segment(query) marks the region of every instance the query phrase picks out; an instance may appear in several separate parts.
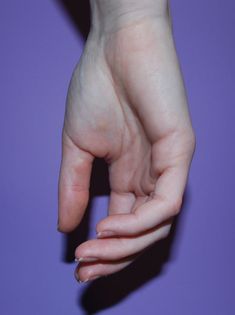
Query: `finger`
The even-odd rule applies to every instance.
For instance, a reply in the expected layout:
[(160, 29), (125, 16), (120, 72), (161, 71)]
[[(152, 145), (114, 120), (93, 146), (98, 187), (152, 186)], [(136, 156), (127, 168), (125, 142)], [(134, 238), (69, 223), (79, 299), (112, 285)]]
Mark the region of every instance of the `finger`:
[(76, 146), (70, 138), (63, 132), (62, 157), (59, 180), (59, 192), (58, 230), (62, 232), (70, 232), (80, 223), (88, 203), (89, 195), (89, 188), (92, 165), (94, 158), (90, 153), (83, 150)]
[[(116, 261), (111, 263), (107, 262), (102, 262), (98, 261), (97, 263), (91, 263), (79, 264), (75, 271), (75, 276), (77, 280), (81, 282), (85, 282), (89, 280), (93, 280), (95, 278), (114, 273), (124, 268), (132, 262), (136, 258), (132, 256), (133, 257), (120, 261)], [(111, 191), (109, 202), (109, 206), (108, 209), (109, 215), (112, 215), (120, 213), (130, 213), (133, 207), (136, 202), (136, 196), (132, 193), (118, 193), (114, 191)]]
[(151, 231), (147, 233), (137, 237), (131, 237), (99, 239), (95, 240), (90, 240), (78, 246), (75, 252), (75, 255), (78, 260), (84, 262), (88, 262), (102, 260), (116, 261), (124, 258), (138, 253), (157, 241), (161, 239), (166, 237), (169, 233), (171, 225), (171, 219), (165, 223)]
[(137, 255), (136, 255), (129, 258), (113, 262), (103, 261), (94, 264), (92, 263), (83, 263), (78, 265), (75, 270), (75, 275), (76, 279), (80, 282), (87, 282), (87, 281), (96, 279), (100, 277), (109, 275), (119, 271), (123, 269), (133, 262)]
[(131, 211), (132, 213), (135, 212), (137, 208), (143, 205), (149, 198), (149, 196), (139, 196), (135, 198), (137, 199), (136, 200), (133, 206)]
[(178, 214), (181, 207), (183, 195), (187, 178), (188, 168), (183, 164), (179, 165), (179, 166), (166, 169), (158, 179), (156, 185), (154, 192), (150, 196), (148, 201), (137, 208), (134, 213), (123, 215), (119, 214), (105, 218), (97, 224), (97, 234), (99, 238), (103, 237), (119, 235), (119, 236), (123, 235), (127, 236), (136, 235), (144, 232), (155, 227), (170, 218)]
[[(117, 193), (113, 191), (112, 191), (110, 195), (109, 206), (109, 211), (108, 209), (109, 215), (126, 214), (128, 214), (134, 211), (135, 207), (137, 207), (141, 204), (143, 204), (147, 197), (145, 196), (140, 196), (136, 198), (135, 194), (131, 193)], [(106, 236), (110, 236), (110, 232), (108, 231), (104, 231), (102, 235), (102, 237)]]
[(133, 206), (136, 200), (135, 194), (127, 192), (120, 193), (113, 191), (112, 191), (110, 195), (108, 211), (109, 213), (109, 215), (119, 214), (123, 213), (122, 214), (130, 213)]

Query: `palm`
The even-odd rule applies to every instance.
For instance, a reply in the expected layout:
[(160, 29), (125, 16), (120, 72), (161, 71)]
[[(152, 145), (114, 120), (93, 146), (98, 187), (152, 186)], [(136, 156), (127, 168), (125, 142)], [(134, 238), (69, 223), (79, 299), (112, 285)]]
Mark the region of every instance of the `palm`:
[[(92, 38), (86, 43), (86, 48), (78, 66), (74, 72), (69, 89), (67, 103), (63, 136), (65, 147), (75, 152), (75, 146), (82, 162), (79, 168), (90, 172), (93, 157), (103, 157), (109, 164), (109, 168), (111, 192), (109, 207), (109, 214), (133, 213), (156, 196), (164, 199), (168, 193), (173, 196), (183, 194), (187, 173), (193, 152), (192, 130), (187, 108), (187, 103), (171, 36), (170, 27), (166, 31), (164, 45), (158, 45), (157, 37), (162, 35), (154, 22), (137, 24), (117, 32), (98, 46)], [(82, 195), (84, 200), (79, 210), (74, 204), (69, 216), (62, 215), (64, 224), (64, 230), (68, 230), (77, 225), (83, 214), (88, 197), (89, 181), (87, 177), (79, 180), (73, 179), (73, 193), (79, 192), (80, 200)], [(60, 180), (60, 188), (68, 186), (69, 181), (64, 173)], [(176, 175), (182, 187), (177, 190), (174, 179)], [(74, 201), (81, 202), (74, 193)], [(92, 241), (97, 248), (97, 242), (105, 240)], [(89, 241), (82, 246), (89, 247)], [(172, 53), (167, 56), (169, 48)], [(170, 224), (166, 224), (167, 232)]]

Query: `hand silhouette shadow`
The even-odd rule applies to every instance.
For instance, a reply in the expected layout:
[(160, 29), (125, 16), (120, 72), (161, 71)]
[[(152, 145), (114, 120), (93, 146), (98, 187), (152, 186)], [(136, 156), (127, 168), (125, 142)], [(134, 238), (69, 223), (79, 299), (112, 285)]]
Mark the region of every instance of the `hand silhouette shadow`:
[[(82, 307), (87, 315), (96, 313), (102, 310), (112, 306), (128, 296), (132, 292), (142, 286), (147, 282), (163, 273), (163, 266), (172, 259), (173, 243), (176, 244), (177, 237), (179, 234), (179, 223), (189, 202), (189, 191), (187, 187), (184, 196), (183, 205), (180, 214), (174, 220), (169, 236), (165, 239), (158, 242), (145, 251), (130, 265), (123, 270), (107, 277), (101, 278), (88, 284), (82, 294), (78, 296), (78, 305)], [(95, 196), (102, 195), (109, 195), (110, 191), (108, 176), (108, 169), (106, 163), (101, 159), (95, 159), (91, 176), (90, 199), (85, 215), (78, 229), (64, 237), (64, 243), (63, 260), (68, 263), (74, 262), (74, 253), (77, 246), (81, 243), (87, 240), (89, 228), (90, 211), (92, 207), (92, 201)], [(67, 15), (69, 16), (77, 30), (83, 37), (86, 41), (89, 32), (90, 24), (90, 9), (88, 0), (54, 0)]]

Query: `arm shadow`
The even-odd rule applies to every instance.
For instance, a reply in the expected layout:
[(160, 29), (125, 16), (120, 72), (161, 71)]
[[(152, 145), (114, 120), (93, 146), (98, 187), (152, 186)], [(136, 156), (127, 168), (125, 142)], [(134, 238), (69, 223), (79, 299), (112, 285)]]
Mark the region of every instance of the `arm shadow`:
[[(78, 295), (77, 304), (82, 307), (86, 315), (93, 314), (113, 306), (129, 296), (129, 294), (138, 289), (154, 278), (158, 277), (164, 273), (164, 265), (174, 259), (175, 248), (180, 234), (180, 222), (185, 214), (185, 209), (188, 208), (190, 201), (190, 195), (188, 187), (184, 195), (183, 205), (180, 214), (174, 220), (169, 236), (153, 245), (136, 259), (133, 263), (121, 271), (109, 276), (95, 280), (87, 285), (82, 293)], [(78, 229), (71, 233), (64, 236), (63, 251), (63, 255), (62, 260), (67, 263), (74, 263), (74, 253), (77, 246), (81, 243), (87, 240), (89, 227), (90, 215), (90, 211), (92, 207), (92, 201), (95, 196), (104, 195), (109, 195), (110, 191), (108, 176), (108, 171), (107, 164), (101, 159), (96, 158), (94, 162), (91, 178), (90, 199), (85, 215)], [(90, 9), (88, 0), (53, 0), (71, 21), (76, 29), (78, 33), (82, 35), (85, 41), (88, 37), (90, 25)]]

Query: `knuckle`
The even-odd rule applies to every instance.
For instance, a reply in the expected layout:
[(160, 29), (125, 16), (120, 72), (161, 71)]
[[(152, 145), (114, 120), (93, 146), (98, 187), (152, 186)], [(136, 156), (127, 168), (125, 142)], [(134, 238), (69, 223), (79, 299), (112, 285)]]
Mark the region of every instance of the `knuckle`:
[(68, 220), (60, 219), (60, 220), (57, 225), (57, 231), (63, 233), (68, 233), (72, 232), (75, 228), (76, 227), (69, 222), (66, 221)]

